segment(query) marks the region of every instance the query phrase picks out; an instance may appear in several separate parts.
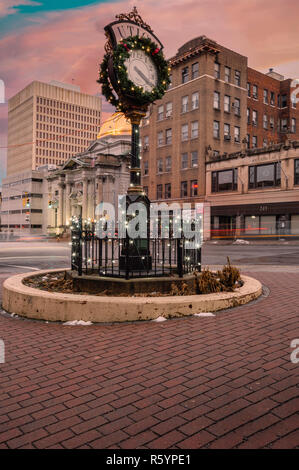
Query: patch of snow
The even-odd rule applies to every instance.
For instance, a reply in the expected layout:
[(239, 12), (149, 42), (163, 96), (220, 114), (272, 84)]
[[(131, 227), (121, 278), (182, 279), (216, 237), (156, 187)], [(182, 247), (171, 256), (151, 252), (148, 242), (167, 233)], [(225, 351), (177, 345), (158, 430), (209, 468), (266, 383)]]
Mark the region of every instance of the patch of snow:
[(200, 312), (202, 313), (198, 313), (194, 314), (194, 316), (201, 317), (214, 317), (215, 315), (214, 313), (210, 312)]
[(73, 320), (75, 321), (70, 321), (63, 323), (63, 325), (70, 326), (88, 326), (92, 325), (92, 322), (88, 321), (78, 320)]
[(247, 245), (251, 243), (247, 240), (241, 239), (237, 239), (232, 243), (234, 244)]
[(165, 317), (161, 316), (160, 316), (155, 319), (151, 321), (158, 322), (162, 322), (167, 320)]

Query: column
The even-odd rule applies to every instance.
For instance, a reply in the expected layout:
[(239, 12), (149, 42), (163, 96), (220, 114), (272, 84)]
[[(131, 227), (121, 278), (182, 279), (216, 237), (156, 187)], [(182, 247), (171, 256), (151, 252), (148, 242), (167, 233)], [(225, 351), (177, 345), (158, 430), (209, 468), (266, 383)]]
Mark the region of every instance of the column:
[(64, 201), (64, 183), (60, 182), (58, 186), (59, 186), (59, 196), (58, 215), (58, 227), (61, 228), (64, 226), (64, 217), (63, 219), (64, 213), (63, 207)]
[(83, 180), (83, 188), (82, 207), (82, 216), (83, 222), (86, 218), (87, 219), (88, 198), (88, 179), (85, 177)]
[(211, 236), (211, 207), (210, 203), (206, 202), (207, 203), (204, 203), (203, 225), (203, 237), (204, 241), (209, 240), (210, 240)]
[(65, 224), (68, 225), (70, 224), (70, 220), (72, 215), (71, 212), (71, 201), (70, 197), (71, 191), (71, 183), (68, 181), (66, 184), (66, 217)]

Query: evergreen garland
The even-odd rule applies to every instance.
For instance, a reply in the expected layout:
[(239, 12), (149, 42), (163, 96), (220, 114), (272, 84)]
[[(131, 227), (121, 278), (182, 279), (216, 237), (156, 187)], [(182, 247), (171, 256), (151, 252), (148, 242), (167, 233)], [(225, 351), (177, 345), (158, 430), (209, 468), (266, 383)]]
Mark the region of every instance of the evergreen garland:
[[(162, 98), (170, 82), (169, 75), (170, 70), (162, 52), (150, 39), (137, 36), (133, 36), (121, 41), (114, 50), (112, 54), (113, 64), (118, 85), (120, 97), (116, 97), (109, 79), (108, 68), (108, 62), (111, 56), (109, 53), (106, 53), (100, 66), (99, 79), (96, 81), (102, 85), (102, 93), (108, 101), (119, 111), (125, 111), (126, 105), (121, 102), (121, 97), (128, 98), (138, 105), (142, 106), (153, 102)], [(128, 77), (125, 62), (129, 56), (131, 50), (137, 50), (142, 49), (153, 61), (157, 69), (158, 82), (151, 92), (144, 91), (142, 87), (136, 86)]]

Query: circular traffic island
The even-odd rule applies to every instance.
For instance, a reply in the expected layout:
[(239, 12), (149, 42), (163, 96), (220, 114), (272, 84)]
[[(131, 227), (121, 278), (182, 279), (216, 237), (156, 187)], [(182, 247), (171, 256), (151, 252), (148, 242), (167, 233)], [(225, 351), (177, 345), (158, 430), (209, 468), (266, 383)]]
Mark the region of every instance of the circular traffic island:
[[(124, 293), (117, 295), (111, 294), (108, 290), (94, 294), (82, 292), (73, 292), (73, 282), (69, 275), (70, 271), (64, 269), (60, 270), (42, 271), (31, 273), (19, 274), (6, 279), (3, 286), (3, 299), (2, 308), (8, 312), (32, 319), (66, 322), (80, 320), (93, 323), (134, 321), (143, 320), (153, 320), (159, 317), (170, 318), (188, 316), (205, 312), (214, 312), (242, 305), (258, 298), (262, 293), (262, 286), (259, 281), (251, 277), (242, 275), (236, 288), (231, 291), (202, 294), (193, 293), (189, 296), (191, 278), (180, 280), (176, 282), (172, 279), (172, 290), (167, 294), (154, 291), (132, 295)], [(64, 289), (60, 286), (64, 280)], [(105, 282), (110, 281), (106, 277)], [(148, 282), (147, 278), (142, 282)]]

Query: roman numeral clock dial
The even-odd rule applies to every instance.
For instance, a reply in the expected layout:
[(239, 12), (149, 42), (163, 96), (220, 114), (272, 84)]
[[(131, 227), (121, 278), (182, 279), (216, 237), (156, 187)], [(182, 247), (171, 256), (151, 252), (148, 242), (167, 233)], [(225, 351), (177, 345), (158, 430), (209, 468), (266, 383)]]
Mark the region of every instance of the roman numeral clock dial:
[(158, 83), (158, 76), (156, 67), (153, 61), (144, 51), (140, 49), (141, 50), (130, 51), (129, 56), (125, 61), (124, 64), (127, 70), (128, 79), (132, 81), (136, 87), (142, 87), (144, 92), (151, 92)]

